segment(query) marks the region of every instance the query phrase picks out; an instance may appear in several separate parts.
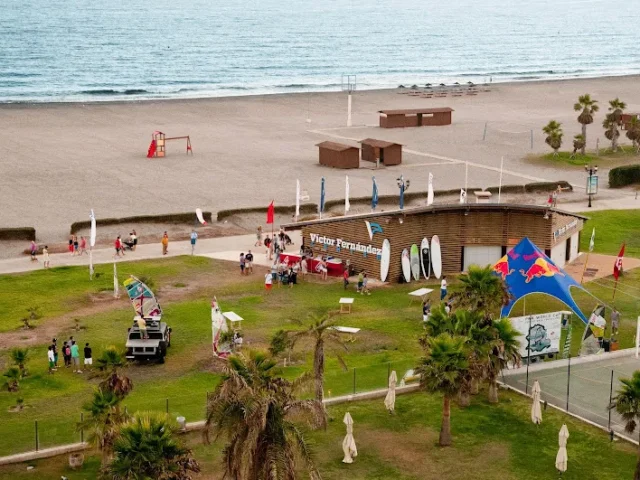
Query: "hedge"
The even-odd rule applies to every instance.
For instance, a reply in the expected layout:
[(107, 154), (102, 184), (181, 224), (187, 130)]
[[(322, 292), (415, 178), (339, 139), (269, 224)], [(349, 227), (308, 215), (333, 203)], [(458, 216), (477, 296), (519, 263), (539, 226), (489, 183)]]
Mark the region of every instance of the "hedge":
[(640, 183), (640, 165), (628, 165), (614, 168), (609, 171), (609, 188), (617, 188), (627, 186), (636, 183)]
[(550, 192), (555, 190), (559, 186), (564, 189), (571, 191), (573, 191), (573, 187), (566, 181), (556, 181), (554, 182), (537, 182), (531, 183), (524, 185), (525, 192), (529, 193), (536, 192)]
[(18, 228), (0, 228), (0, 240), (25, 240), (27, 241), (36, 240), (36, 233), (35, 228), (29, 227), (20, 227)]
[[(104, 226), (135, 223), (155, 223), (186, 224), (192, 224), (197, 221), (194, 211), (186, 213), (165, 214), (155, 215), (146, 215), (118, 218), (100, 218), (96, 219), (96, 226)], [(75, 222), (71, 225), (71, 235), (81, 230), (90, 228), (90, 220)], [(203, 212), (204, 219), (208, 222), (212, 222), (212, 212)]]

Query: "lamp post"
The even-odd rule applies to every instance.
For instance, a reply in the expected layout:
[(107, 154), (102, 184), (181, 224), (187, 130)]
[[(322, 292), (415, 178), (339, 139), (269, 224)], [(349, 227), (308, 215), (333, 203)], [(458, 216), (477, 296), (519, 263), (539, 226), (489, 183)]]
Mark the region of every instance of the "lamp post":
[(410, 184), (410, 180), (405, 180), (402, 174), (397, 180), (397, 184), (400, 191), (399, 207), (401, 211), (404, 207), (404, 195), (405, 191), (409, 188)]
[(589, 165), (590, 166), (584, 165), (585, 171), (588, 174), (586, 191), (588, 196), (588, 207), (591, 208), (592, 206), (592, 196), (597, 193), (598, 183), (598, 174), (597, 176), (598, 167), (597, 165), (593, 167)]

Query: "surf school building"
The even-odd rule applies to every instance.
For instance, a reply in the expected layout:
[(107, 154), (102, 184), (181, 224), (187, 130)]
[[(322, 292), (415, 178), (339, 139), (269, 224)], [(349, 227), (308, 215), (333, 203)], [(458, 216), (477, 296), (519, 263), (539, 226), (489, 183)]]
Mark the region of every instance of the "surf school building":
[(540, 248), (560, 267), (578, 257), (580, 234), (587, 218), (576, 214), (540, 206), (500, 204), (458, 204), (454, 205), (442, 205), (330, 218), (282, 225), (287, 230), (301, 230), (304, 246), (313, 249), (314, 257), (325, 255), (342, 260), (344, 265), (348, 262), (356, 272), (366, 270), (371, 277), (380, 278), (381, 265), (386, 259), (383, 255), (383, 240), (388, 240), (390, 245), (388, 282), (399, 282), (402, 272), (402, 253), (404, 249), (411, 250), (412, 245), (420, 246), (423, 239), (427, 238), (430, 244), (434, 234), (440, 238), (442, 274), (457, 274), (474, 264), (481, 265), (494, 264), (523, 238), (527, 237)]

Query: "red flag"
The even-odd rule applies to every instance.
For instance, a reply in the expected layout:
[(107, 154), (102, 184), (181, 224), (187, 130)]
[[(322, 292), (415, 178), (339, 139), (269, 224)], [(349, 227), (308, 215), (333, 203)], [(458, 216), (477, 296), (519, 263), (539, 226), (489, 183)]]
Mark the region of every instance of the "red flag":
[(269, 206), (267, 212), (267, 218), (266, 223), (269, 224), (273, 224), (274, 222), (274, 201), (272, 201)]
[(623, 264), (623, 259), (625, 248), (625, 244), (623, 243), (621, 247), (620, 251), (616, 260), (614, 266), (613, 274), (616, 280), (617, 281), (621, 272), (623, 267), (622, 262)]

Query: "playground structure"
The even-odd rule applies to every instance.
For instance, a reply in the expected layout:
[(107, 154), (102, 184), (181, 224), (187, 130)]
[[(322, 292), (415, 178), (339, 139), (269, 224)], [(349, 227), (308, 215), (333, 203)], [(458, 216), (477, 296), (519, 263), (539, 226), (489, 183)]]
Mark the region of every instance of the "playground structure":
[(165, 133), (158, 131), (154, 131), (152, 134), (152, 140), (149, 147), (148, 151), (147, 158), (160, 157), (165, 157), (166, 153), (166, 142), (173, 140), (186, 140), (186, 154), (193, 153), (191, 144), (190, 140), (190, 136), (166, 137)]

